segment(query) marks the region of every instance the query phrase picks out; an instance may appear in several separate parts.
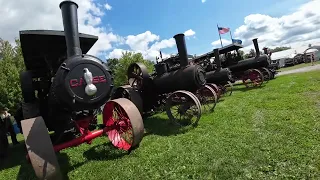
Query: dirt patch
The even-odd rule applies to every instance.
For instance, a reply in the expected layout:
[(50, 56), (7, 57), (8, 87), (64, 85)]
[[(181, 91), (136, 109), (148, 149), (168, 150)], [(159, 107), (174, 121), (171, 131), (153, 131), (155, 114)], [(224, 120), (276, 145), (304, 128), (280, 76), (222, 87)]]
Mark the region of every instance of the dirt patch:
[[(320, 65), (316, 65), (312, 66), (309, 66), (296, 69), (285, 71), (283, 72), (280, 72), (276, 75), (279, 76), (289, 74), (298, 73), (307, 72), (311, 71), (320, 70)], [(281, 71), (281, 69), (279, 70)]]

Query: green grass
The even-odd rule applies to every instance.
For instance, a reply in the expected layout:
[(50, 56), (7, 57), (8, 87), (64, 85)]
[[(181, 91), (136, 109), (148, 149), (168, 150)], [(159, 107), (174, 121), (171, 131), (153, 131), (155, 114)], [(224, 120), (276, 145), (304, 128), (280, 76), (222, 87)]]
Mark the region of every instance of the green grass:
[[(197, 128), (182, 132), (169, 125), (166, 116), (160, 114), (144, 120), (147, 133), (142, 141), (140, 147), (128, 154), (111, 147), (105, 137), (97, 139), (90, 145), (84, 144), (80, 146), (64, 150), (58, 155), (62, 172), (70, 179), (96, 179), (100, 180), (115, 179), (215, 179), (320, 179), (320, 75), (318, 71), (282, 76), (265, 84), (262, 88), (248, 90), (242, 86), (237, 86), (232, 96), (226, 97), (216, 105), (215, 113), (203, 115)], [(12, 157), (5, 162), (0, 174), (0, 179), (34, 179), (33, 172), (30, 165), (25, 162), (22, 145), (10, 149)]]
[[(311, 63), (303, 63), (301, 64), (300, 64), (293, 66), (283, 68), (279, 69), (281, 72), (291, 70), (298, 69), (299, 68), (311, 66)], [(314, 65), (316, 65), (320, 64), (320, 61), (316, 61), (315, 63), (314, 61)]]

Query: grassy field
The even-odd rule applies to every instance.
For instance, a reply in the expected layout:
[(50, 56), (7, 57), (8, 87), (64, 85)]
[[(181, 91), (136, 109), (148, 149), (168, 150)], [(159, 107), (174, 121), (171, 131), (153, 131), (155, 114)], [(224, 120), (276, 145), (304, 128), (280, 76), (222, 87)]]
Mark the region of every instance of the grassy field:
[[(281, 71), (283, 71), (281, 72), (286, 71), (296, 69), (304, 67), (311, 66), (311, 63), (303, 63), (298, 65), (282, 68), (278, 70)], [(314, 65), (316, 65), (320, 64), (320, 61), (316, 61), (315, 63), (314, 61)]]
[[(145, 120), (145, 127), (147, 132), (139, 148), (133, 151), (129, 155), (124, 152), (112, 148), (105, 137), (96, 139), (91, 146), (85, 144), (77, 147), (64, 150), (58, 155), (61, 168), (67, 179), (93, 179), (97, 180), (118, 179), (218, 179), (320, 179), (320, 71), (281, 76), (265, 84), (261, 88), (248, 90), (242, 86), (237, 86), (232, 96), (223, 98), (217, 105), (214, 113), (205, 115), (201, 119), (197, 128), (184, 132), (180, 132), (173, 127), (169, 127), (166, 115), (157, 115)], [(0, 179), (8, 180), (15, 179), (34, 179), (33, 172), (30, 165), (24, 160), (23, 145), (19, 146), (10, 149), (11, 156), (0, 169)]]

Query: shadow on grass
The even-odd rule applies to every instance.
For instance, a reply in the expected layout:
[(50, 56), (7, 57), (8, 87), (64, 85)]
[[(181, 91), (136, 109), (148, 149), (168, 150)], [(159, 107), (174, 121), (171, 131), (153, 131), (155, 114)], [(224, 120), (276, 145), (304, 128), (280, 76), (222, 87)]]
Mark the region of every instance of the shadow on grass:
[(130, 154), (130, 150), (129, 152), (127, 151), (117, 149), (113, 146), (111, 142), (104, 142), (106, 143), (96, 145), (91, 148), (87, 151), (83, 153), (84, 157), (89, 161), (96, 160), (104, 160), (102, 161), (109, 160), (113, 160), (121, 158), (126, 155), (128, 155)]
[[(68, 173), (69, 172), (83, 165), (84, 163), (85, 162), (81, 163), (71, 166), (69, 162), (69, 158), (67, 154), (65, 153), (56, 153), (59, 164), (63, 180), (69, 180)], [(16, 178), (18, 180), (33, 179), (37, 179), (37, 178), (32, 167), (32, 164), (27, 162), (25, 158), (24, 157), (24, 162), (22, 163)]]
[(155, 116), (148, 117), (148, 118), (144, 120), (144, 125), (146, 132), (144, 136), (147, 136), (151, 134), (163, 136), (167, 136), (180, 134), (184, 133), (190, 129), (190, 128), (185, 127), (181, 127), (170, 122), (170, 121), (168, 118), (166, 119), (157, 115), (153, 115)]
[[(119, 150), (114, 147), (111, 142), (105, 142), (107, 143), (100, 144), (90, 147), (90, 149), (84, 152), (83, 155), (86, 159), (85, 161), (72, 165), (69, 162), (69, 156), (65, 153), (56, 153), (60, 168), (62, 175), (64, 180), (69, 180), (68, 173), (73, 170), (83, 165), (89, 161), (96, 160), (112, 160), (120, 158), (126, 155), (130, 154), (130, 152)], [(17, 180), (36, 179), (38, 178), (36, 177), (31, 163), (26, 160), (26, 153), (24, 141), (20, 144), (9, 148), (10, 153), (9, 153), (7, 159), (1, 160), (0, 167), (0, 171), (16, 167), (16, 166), (20, 166), (19, 172), (17, 173), (16, 178)]]
[(264, 82), (261, 86), (257, 87), (248, 87), (242, 86), (244, 87), (235, 88), (234, 87), (233, 92), (238, 91), (245, 92), (256, 89), (260, 89), (264, 87), (265, 87), (266, 84)]
[(12, 146), (12, 144), (11, 143), (8, 149), (8, 153), (5, 159), (1, 159), (0, 162), (0, 171), (11, 168), (15, 167), (21, 164), (25, 159), (25, 148), (24, 141), (20, 141), (18, 145)]

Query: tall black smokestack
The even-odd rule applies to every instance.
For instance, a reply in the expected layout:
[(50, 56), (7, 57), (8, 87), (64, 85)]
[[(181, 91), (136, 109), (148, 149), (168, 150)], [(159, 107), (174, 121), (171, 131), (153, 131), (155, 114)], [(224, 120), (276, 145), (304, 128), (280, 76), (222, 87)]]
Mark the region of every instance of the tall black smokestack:
[(62, 12), (62, 14), (64, 29), (65, 36), (67, 48), (67, 53), (68, 57), (70, 57), (76, 55), (82, 55), (82, 51), (80, 47), (80, 42), (78, 30), (78, 23), (77, 10), (78, 6), (75, 2), (66, 0), (66, 1), (61, 2), (59, 6)]
[(256, 57), (259, 57), (260, 56), (260, 52), (257, 40), (259, 38), (256, 38), (252, 40), (255, 48), (256, 53)]
[(187, 50), (184, 36), (185, 36), (184, 34), (180, 33), (181, 34), (177, 34), (174, 36), (176, 43), (179, 55), (180, 63), (181, 67), (184, 67), (188, 65), (188, 63)]
[(214, 49), (215, 61), (215, 62), (217, 66), (217, 70), (221, 70), (221, 61), (219, 55), (219, 49)]

